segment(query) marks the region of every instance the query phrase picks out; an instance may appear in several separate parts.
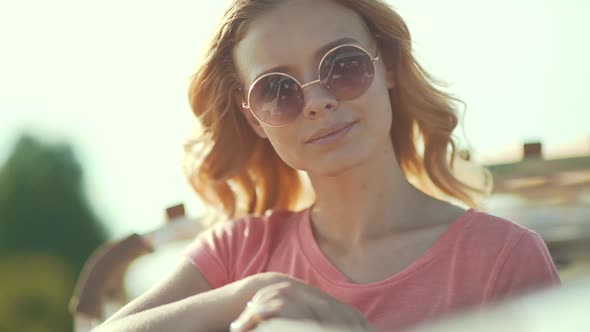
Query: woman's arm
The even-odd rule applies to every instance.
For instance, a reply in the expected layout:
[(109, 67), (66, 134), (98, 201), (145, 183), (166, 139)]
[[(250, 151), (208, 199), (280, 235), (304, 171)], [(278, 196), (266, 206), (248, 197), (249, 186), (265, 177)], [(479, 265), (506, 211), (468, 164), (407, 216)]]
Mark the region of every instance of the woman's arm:
[(192, 331), (214, 331), (228, 328), (230, 323), (238, 316), (247, 302), (256, 291), (249, 278), (238, 281), (216, 289), (211, 289), (211, 287), (199, 270), (187, 259), (163, 282), (126, 306), (93, 331), (97, 332), (136, 331)]

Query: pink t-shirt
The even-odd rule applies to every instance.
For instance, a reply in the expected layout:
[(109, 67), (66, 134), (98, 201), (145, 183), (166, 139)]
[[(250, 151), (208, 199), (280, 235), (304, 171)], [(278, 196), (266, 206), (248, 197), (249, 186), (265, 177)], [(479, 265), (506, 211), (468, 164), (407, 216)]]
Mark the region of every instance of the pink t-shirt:
[(375, 327), (382, 331), (390, 331), (408, 327), (459, 309), (481, 305), (538, 288), (559, 284), (559, 278), (546, 245), (538, 234), (501, 218), (473, 209), (469, 210), (450, 225), (442, 236), (420, 257), (400, 272), (384, 280), (365, 284), (354, 283), (325, 256), (314, 239), (310, 221), (310, 209), (298, 212), (272, 211), (261, 217), (249, 217), (235, 221), (215, 225), (201, 234), (187, 249), (187, 254), (213, 287), (217, 288), (248, 276), (264, 272), (282, 272), (300, 279), (334, 297), (359, 309)]

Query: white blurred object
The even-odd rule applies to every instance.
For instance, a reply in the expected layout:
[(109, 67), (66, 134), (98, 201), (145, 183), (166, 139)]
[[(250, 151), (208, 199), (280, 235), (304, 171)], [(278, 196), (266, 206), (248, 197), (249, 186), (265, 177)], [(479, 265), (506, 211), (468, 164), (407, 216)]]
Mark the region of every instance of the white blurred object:
[(511, 300), (481, 310), (459, 314), (453, 317), (410, 330), (414, 332), (475, 331), (482, 332), (493, 331), (546, 332), (590, 331), (590, 304), (588, 300), (590, 296), (590, 278), (585, 280), (562, 287), (552, 289)]
[[(449, 332), (466, 331), (489, 332), (573, 332), (590, 331), (590, 305), (587, 300), (590, 296), (590, 278), (582, 282), (533, 294), (515, 299), (474, 311), (459, 313), (452, 316), (407, 330), (405, 332)], [(348, 332), (347, 328), (330, 328), (322, 327), (319, 323), (308, 321), (293, 321), (285, 319), (272, 319), (259, 324), (254, 332), (270, 332), (274, 331), (289, 332), (309, 331), (326, 332)]]
[(70, 311), (74, 317), (74, 332), (87, 332), (111, 315), (132, 299), (140, 295), (162, 278), (166, 273), (166, 267), (179, 261), (171, 257), (180, 257), (182, 248), (204, 228), (199, 219), (186, 218), (183, 204), (166, 209), (167, 216), (165, 224), (161, 227), (145, 234), (133, 234), (123, 239), (105, 244), (96, 250), (87, 261), (79, 278), (70, 303)]

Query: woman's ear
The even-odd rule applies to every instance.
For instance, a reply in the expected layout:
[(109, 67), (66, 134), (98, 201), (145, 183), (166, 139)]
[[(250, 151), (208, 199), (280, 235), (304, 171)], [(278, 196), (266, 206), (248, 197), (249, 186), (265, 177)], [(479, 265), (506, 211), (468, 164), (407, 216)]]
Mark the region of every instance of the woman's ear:
[(395, 88), (395, 76), (393, 71), (389, 69), (387, 69), (386, 74), (386, 78), (385, 76), (386, 82), (386, 84), (389, 90)]
[(234, 102), (239, 108), (242, 114), (246, 119), (249, 125), (252, 129), (260, 138), (264, 139), (268, 138), (262, 127), (260, 123), (253, 114), (246, 102), (244, 96), (244, 92), (242, 88), (238, 88), (236, 93), (234, 95)]
[(383, 65), (385, 70), (385, 75), (386, 85), (388, 89), (392, 89), (396, 87), (395, 75), (394, 75), (392, 59), (389, 57), (384, 57), (383, 54), (393, 54), (393, 48), (389, 45), (382, 39), (380, 34), (376, 34), (375, 38), (376, 38), (377, 42), (378, 52), (381, 56), (381, 60), (383, 61)]
[(267, 136), (260, 123), (254, 116), (251, 111), (248, 107), (245, 102), (241, 102), (241, 110), (251, 128), (252, 128), (257, 135), (263, 139), (267, 139)]

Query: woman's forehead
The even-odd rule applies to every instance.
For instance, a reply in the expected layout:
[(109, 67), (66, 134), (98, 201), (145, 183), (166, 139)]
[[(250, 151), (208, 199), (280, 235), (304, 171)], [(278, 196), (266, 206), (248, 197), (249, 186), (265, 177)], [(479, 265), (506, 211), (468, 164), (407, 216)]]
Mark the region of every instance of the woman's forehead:
[(235, 48), (234, 57), (244, 79), (249, 83), (266, 71), (270, 68), (301, 65), (306, 66), (322, 57), (317, 51), (325, 50), (327, 45), (333, 45), (335, 41), (340, 40), (358, 44), (365, 47), (369, 47), (370, 35), (366, 26), (360, 17), (353, 11), (329, 1), (319, 1), (291, 1), (262, 15), (251, 22), (244, 36)]

